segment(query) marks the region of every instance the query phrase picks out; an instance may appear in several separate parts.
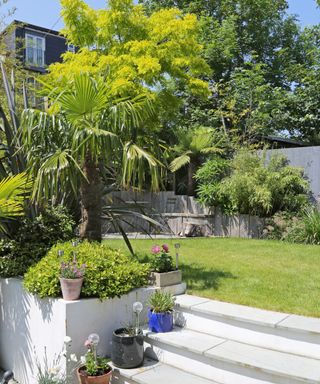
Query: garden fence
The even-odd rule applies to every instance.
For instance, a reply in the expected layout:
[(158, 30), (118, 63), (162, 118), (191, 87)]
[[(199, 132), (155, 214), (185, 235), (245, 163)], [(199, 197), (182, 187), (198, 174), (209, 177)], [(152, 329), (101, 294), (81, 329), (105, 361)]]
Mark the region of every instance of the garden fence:
[[(117, 208), (125, 206), (135, 211), (145, 214), (161, 224), (160, 228), (140, 218), (127, 214), (121, 215), (121, 223), (123, 230), (127, 233), (133, 233), (168, 234), (175, 236), (190, 234), (201, 236), (239, 237), (246, 238), (260, 238), (264, 224), (264, 220), (255, 216), (243, 215), (228, 216), (222, 213), (219, 208), (211, 208), (203, 206), (193, 197), (182, 195), (177, 195), (172, 191), (168, 191), (156, 193), (146, 192), (121, 191), (111, 193), (108, 197), (108, 204)], [(104, 234), (118, 233), (119, 229), (111, 222), (106, 220), (104, 224)]]

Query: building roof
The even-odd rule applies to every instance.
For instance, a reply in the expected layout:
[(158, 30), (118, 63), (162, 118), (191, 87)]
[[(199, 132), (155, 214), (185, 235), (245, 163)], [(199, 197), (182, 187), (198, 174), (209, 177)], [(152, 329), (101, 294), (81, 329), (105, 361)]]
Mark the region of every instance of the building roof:
[(21, 26), (21, 27), (37, 31), (42, 32), (46, 34), (49, 34), (62, 37), (63, 38), (65, 37), (58, 31), (51, 29), (32, 24), (17, 20), (13, 20), (10, 24), (10, 25), (1, 33), (6, 32), (7, 29), (14, 25)]
[(281, 137), (269, 135), (266, 136), (262, 135), (259, 138), (260, 140), (269, 142), (274, 144), (278, 144), (284, 147), (305, 147), (310, 145), (310, 144), (297, 140)]

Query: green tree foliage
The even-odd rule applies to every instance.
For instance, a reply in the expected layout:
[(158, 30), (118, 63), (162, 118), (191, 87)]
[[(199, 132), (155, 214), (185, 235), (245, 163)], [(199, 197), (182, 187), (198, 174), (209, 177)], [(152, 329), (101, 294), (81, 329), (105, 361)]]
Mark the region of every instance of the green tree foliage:
[(273, 155), (268, 161), (257, 153), (245, 150), (239, 152), (232, 161), (230, 176), (222, 180), (219, 190), (221, 196), (221, 200), (225, 202), (223, 209), (232, 213), (237, 213), (257, 215), (262, 217), (271, 216), (279, 211), (298, 212), (302, 210), (308, 203), (309, 182), (303, 177), (303, 170), (299, 168), (290, 166), (284, 156)]
[[(115, 173), (118, 166), (123, 185), (130, 181), (141, 185), (145, 179), (145, 166), (149, 167), (151, 176), (151, 183), (154, 189), (158, 188), (158, 175), (157, 170), (159, 163), (139, 142), (140, 136), (137, 130), (142, 119), (147, 113), (152, 113), (152, 109), (149, 99), (143, 95), (132, 98), (115, 98), (112, 91), (112, 79), (100, 76), (94, 79), (87, 74), (78, 74), (64, 87), (51, 88), (49, 100), (52, 104), (53, 113), (44, 112), (36, 110), (25, 110), (21, 133), (22, 149), (27, 159), (29, 166), (29, 171), (35, 178), (33, 198), (41, 201), (43, 197), (48, 200), (72, 191), (76, 197), (80, 189), (81, 213), (82, 218), (80, 232), (81, 237), (101, 241), (101, 227), (103, 180), (110, 167)], [(146, 141), (146, 137), (142, 136), (142, 140)]]
[(173, 150), (177, 153), (177, 157), (171, 162), (170, 167), (171, 171), (175, 172), (184, 166), (188, 166), (188, 175), (187, 192), (190, 196), (194, 195), (195, 190), (194, 175), (198, 167), (201, 163), (201, 157), (202, 157), (211, 153), (219, 153), (223, 152), (223, 138), (219, 137), (213, 129), (206, 127), (199, 126), (192, 129), (185, 129), (181, 128), (175, 132), (178, 143)]
[(320, 88), (319, 89), (320, 79), (319, 69), (320, 59), (320, 25), (306, 28), (301, 34), (299, 39), (301, 60), (298, 62), (291, 62), (286, 71), (287, 76), (292, 86), (288, 89), (282, 102), (279, 107), (280, 112), (274, 122), (278, 129), (286, 130), (290, 136), (314, 144), (320, 144), (319, 126), (320, 122), (318, 111)]
[(197, 196), (199, 201), (205, 205), (210, 206), (224, 206), (226, 202), (221, 201), (220, 186), (222, 179), (229, 175), (231, 167), (231, 161), (223, 158), (219, 156), (214, 156), (214, 157), (206, 161), (198, 170), (195, 175), (195, 178), (198, 184), (197, 191)]
[(11, 239), (2, 239), (0, 242), (0, 277), (10, 277), (23, 276), (29, 267), (38, 262), (57, 241), (66, 241), (74, 238), (74, 232), (75, 222), (65, 208), (61, 206), (48, 208), (34, 218), (26, 218), (20, 221)]
[(66, 80), (78, 73), (85, 71), (91, 74), (100, 74), (109, 71), (113, 81), (113, 90), (116, 96), (126, 96), (143, 92), (155, 94), (170, 90), (168, 83), (173, 79), (177, 80), (185, 85), (189, 91), (204, 95), (208, 95), (208, 87), (206, 82), (202, 81), (199, 77), (208, 70), (208, 66), (200, 56), (202, 48), (197, 39), (199, 26), (195, 15), (184, 14), (177, 9), (162, 9), (147, 17), (141, 5), (135, 5), (132, 0), (110, 0), (107, 4), (107, 8), (96, 11), (91, 8), (82, 0), (61, 0), (63, 18), (66, 26), (62, 31), (69, 41), (81, 49), (76, 54), (66, 53), (63, 63), (54, 64), (50, 68), (51, 78), (55, 81)]
[(317, 115), (319, 74), (319, 25), (302, 31), (294, 17), (288, 14), (288, 2), (284, 0), (238, 0), (234, 1), (224, 0), (214, 0), (210, 1), (198, 0), (190, 1), (180, 0), (140, 0), (150, 12), (163, 7), (175, 6), (183, 11), (196, 14), (200, 21), (201, 31), (201, 41), (204, 46), (203, 56), (211, 67), (211, 74), (207, 78), (210, 82), (212, 94), (209, 100), (203, 101), (197, 100), (188, 93), (184, 94), (184, 104), (180, 116), (176, 118), (179, 124), (189, 127), (199, 124), (212, 127), (227, 132), (233, 142), (243, 142), (265, 135), (273, 134), (295, 137), (314, 144), (320, 142), (317, 128), (320, 122)]
[(24, 172), (16, 175), (5, 178), (0, 181), (0, 232), (6, 232), (5, 222), (13, 218), (19, 217), (24, 215), (24, 202), (30, 193), (32, 183)]

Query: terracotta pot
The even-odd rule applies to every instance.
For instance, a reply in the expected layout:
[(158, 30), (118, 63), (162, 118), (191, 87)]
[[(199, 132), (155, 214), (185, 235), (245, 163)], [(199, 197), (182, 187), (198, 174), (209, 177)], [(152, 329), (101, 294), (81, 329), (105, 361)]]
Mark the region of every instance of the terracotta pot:
[(112, 374), (112, 370), (109, 372), (105, 374), (98, 376), (88, 376), (83, 372), (85, 369), (85, 367), (81, 366), (83, 367), (78, 368), (77, 373), (79, 384), (109, 384)]
[(81, 289), (83, 281), (83, 277), (81, 278), (72, 279), (60, 278), (60, 283), (63, 299), (68, 300), (75, 300), (79, 299), (81, 291)]

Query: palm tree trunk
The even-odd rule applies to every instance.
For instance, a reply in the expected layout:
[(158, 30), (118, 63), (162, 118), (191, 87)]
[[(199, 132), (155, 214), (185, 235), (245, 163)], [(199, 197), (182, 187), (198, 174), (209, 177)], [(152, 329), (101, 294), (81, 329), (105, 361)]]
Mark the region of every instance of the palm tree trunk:
[(87, 179), (88, 180), (82, 179), (80, 187), (81, 205), (81, 215), (80, 234), (80, 238), (92, 241), (101, 241), (102, 237), (102, 223), (101, 219), (102, 211), (102, 185), (100, 171), (97, 163), (93, 161), (92, 157), (89, 153), (85, 158), (82, 169)]
[(188, 173), (187, 178), (188, 176), (187, 183), (187, 192), (188, 196), (194, 196), (195, 194), (195, 184), (194, 175), (196, 171), (196, 164), (191, 160), (188, 166)]

